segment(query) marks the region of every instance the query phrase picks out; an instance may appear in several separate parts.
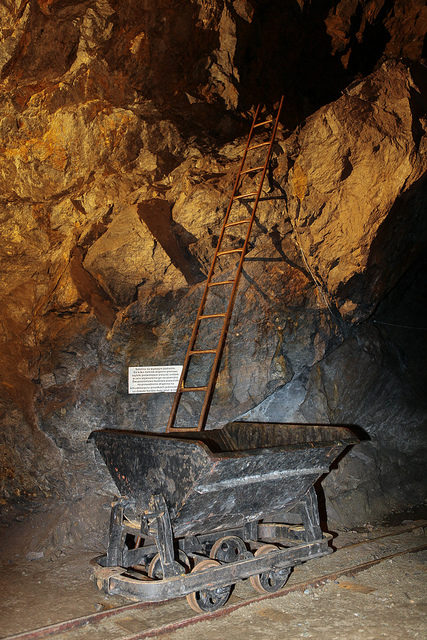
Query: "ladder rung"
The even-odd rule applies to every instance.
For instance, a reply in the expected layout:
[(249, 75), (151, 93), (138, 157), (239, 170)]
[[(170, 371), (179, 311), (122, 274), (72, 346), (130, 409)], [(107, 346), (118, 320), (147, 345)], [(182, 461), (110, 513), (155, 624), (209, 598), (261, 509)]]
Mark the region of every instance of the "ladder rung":
[(263, 142), (265, 143), (261, 143), (248, 147), (248, 151), (254, 149), (269, 145), (270, 145), (270, 142)]
[(249, 223), (251, 220), (251, 218), (247, 218), (249, 219), (245, 219), (229, 223), (226, 224), (225, 227), (230, 227), (242, 224)]
[(207, 314), (199, 316), (199, 320), (204, 319), (217, 318), (226, 316), (226, 313), (220, 313), (216, 314)]
[(257, 195), (257, 192), (253, 192), (245, 194), (236, 196), (235, 195), (233, 199), (242, 199), (255, 196)]
[(262, 126), (274, 122), (274, 120), (273, 119), (269, 119), (262, 122), (258, 123), (254, 125), (254, 128)]
[(235, 281), (233, 280), (226, 280), (224, 281), (212, 282), (208, 284), (208, 287), (218, 286), (221, 285), (230, 284), (234, 284)]
[[(175, 395), (167, 425), (167, 432), (179, 431), (202, 431), (205, 427), (220, 369), (220, 362), (234, 304), (252, 227), (263, 190), (263, 185), (266, 175), (277, 131), (284, 97), (282, 96), (275, 115), (269, 112), (260, 113), (260, 105), (256, 108), (242, 158), (241, 159), (218, 242), (213, 258), (197, 314), (184, 362), (183, 372)], [(203, 392), (203, 404), (200, 410), (197, 426), (175, 426), (182, 394), (188, 392)], [(200, 382), (205, 381), (204, 386), (186, 386), (186, 376), (191, 364), (197, 364), (190, 358), (199, 354), (215, 354), (211, 360), (209, 378), (199, 378)], [(199, 333), (206, 325), (202, 325), (202, 320), (211, 318), (224, 318), (219, 323), (222, 327), (217, 349), (198, 349), (197, 340)], [(210, 313), (210, 309), (225, 309), (222, 305), (213, 306), (205, 310), (206, 303), (211, 293), (210, 288), (224, 285), (232, 285), (230, 289), (222, 292), (229, 298), (226, 313)], [(238, 262), (233, 270), (219, 272), (215, 271), (217, 256), (233, 254), (238, 254), (230, 262)], [(223, 242), (227, 227), (237, 226), (234, 235), (246, 236), (239, 241), (235, 240), (232, 232), (233, 241)], [(237, 202), (238, 209), (241, 201), (248, 211), (236, 213), (231, 218), (236, 221), (228, 221), (233, 205)], [(243, 245), (240, 249), (232, 249), (221, 251), (222, 247), (238, 246)], [(247, 153), (259, 149), (260, 153), (248, 158)], [(188, 379), (187, 384), (200, 384), (196, 380)], [(248, 189), (256, 189), (257, 191), (237, 195)], [(258, 166), (256, 162), (263, 162), (263, 166)], [(222, 276), (228, 279), (216, 280)], [(240, 215), (248, 215), (244, 220)], [(248, 225), (240, 229), (238, 225)], [(244, 179), (249, 175), (248, 180)]]
[(201, 391), (205, 391), (207, 390), (207, 386), (202, 386), (204, 387), (184, 387), (180, 389), (179, 388), (179, 392), (184, 392)]
[(240, 253), (244, 250), (241, 248), (239, 249), (234, 249), (221, 251), (217, 253), (217, 256), (225, 255), (230, 254), (236, 253)]
[(254, 172), (259, 171), (265, 168), (263, 167), (265, 166), (257, 166), (259, 167), (255, 167), (242, 171), (241, 171), (240, 175), (248, 174)]
[(189, 355), (207, 354), (216, 353), (216, 349), (205, 349), (203, 350), (193, 350), (189, 351)]

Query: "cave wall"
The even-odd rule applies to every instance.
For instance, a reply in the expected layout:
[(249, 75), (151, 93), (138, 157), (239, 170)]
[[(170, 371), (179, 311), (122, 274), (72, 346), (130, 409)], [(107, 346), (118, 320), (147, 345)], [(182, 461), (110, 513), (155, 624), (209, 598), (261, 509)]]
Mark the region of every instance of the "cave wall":
[[(209, 428), (240, 416), (250, 419), (354, 424), (367, 435), (323, 482), (329, 518), (349, 525), (375, 519), (423, 501), (422, 458), (425, 448), (425, 402), (421, 362), (425, 341), (418, 306), (425, 264), (426, 77), (422, 61), (427, 14), (423, 2), (373, 1), (262, 3), (242, 0), (197, 2), (29, 1), (6, 2), (0, 7), (1, 131), (0, 184), (2, 339), (0, 358), (1, 392), (1, 506), (6, 518), (18, 506), (39, 509), (61, 504), (61, 522), (80, 521), (61, 536), (74, 541), (88, 525), (84, 513), (96, 513), (93, 522), (104, 520), (114, 487), (86, 439), (92, 429), (108, 427), (162, 431), (172, 402), (171, 394), (127, 395), (127, 366), (181, 364), (255, 103), (266, 102), (266, 114), (283, 91), (286, 101), (265, 198), (260, 205), (211, 412)], [(191, 421), (195, 409), (189, 402), (183, 419)]]

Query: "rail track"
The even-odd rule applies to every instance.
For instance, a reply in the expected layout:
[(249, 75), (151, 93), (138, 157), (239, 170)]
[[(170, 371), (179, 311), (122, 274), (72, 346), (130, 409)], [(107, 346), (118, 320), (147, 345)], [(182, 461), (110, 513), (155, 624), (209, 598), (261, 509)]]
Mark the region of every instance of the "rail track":
[[(422, 520), (406, 526), (402, 526), (388, 533), (351, 543), (341, 547), (333, 554), (299, 567), (293, 576), (294, 581), (290, 581), (284, 589), (272, 594), (253, 596), (246, 583), (239, 583), (238, 593), (232, 597), (229, 605), (212, 613), (194, 614), (186, 605), (182, 598), (164, 603), (147, 603), (139, 602), (117, 607), (112, 609), (67, 620), (47, 626), (4, 637), (3, 640), (42, 640), (46, 638), (55, 638), (60, 640), (95, 640), (113, 637), (117, 640), (143, 640), (147, 638), (160, 637), (175, 630), (208, 620), (225, 616), (239, 609), (261, 601), (284, 596), (290, 592), (320, 587), (329, 581), (336, 580), (342, 576), (354, 575), (380, 563), (402, 555), (419, 552), (427, 549), (427, 540), (426, 533), (427, 521)], [(303, 579), (296, 581), (297, 576)]]

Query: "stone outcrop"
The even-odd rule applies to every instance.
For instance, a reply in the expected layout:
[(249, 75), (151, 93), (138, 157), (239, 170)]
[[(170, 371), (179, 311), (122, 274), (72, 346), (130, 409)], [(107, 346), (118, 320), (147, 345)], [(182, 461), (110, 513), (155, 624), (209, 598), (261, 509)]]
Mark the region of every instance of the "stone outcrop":
[[(423, 278), (404, 279), (419, 270), (425, 244), (426, 100), (424, 66), (387, 58), (374, 70), (381, 57), (420, 58), (425, 8), (413, 0), (401, 28), (396, 26), (404, 4), (351, 2), (322, 3), (322, 10), (301, 0), (277, 19), (279, 5), (245, 1), (173, 3), (85, 1), (77, 3), (37, 1), (5, 3), (0, 10), (1, 29), (0, 186), (2, 341), (0, 356), (2, 439), (0, 447), (2, 504), (50, 502), (53, 498), (81, 505), (88, 499), (101, 519), (112, 486), (85, 439), (93, 428), (112, 427), (161, 431), (171, 406), (170, 394), (131, 396), (127, 394), (127, 366), (181, 363), (250, 121), (247, 110), (257, 98), (262, 74), (267, 103), (292, 82), (265, 192), (260, 204), (211, 413), (210, 427), (241, 416), (272, 420), (352, 423), (363, 429), (370, 438), (354, 449), (324, 484), (330, 516), (337, 521), (356, 523), (421, 500), (420, 467), (407, 461), (422, 454), (423, 404), (415, 368), (421, 349), (372, 320), (422, 327), (418, 319), (401, 320), (395, 309), (411, 307)], [(306, 69), (309, 53), (300, 49), (316, 32), (319, 56), (312, 72), (293, 77), (291, 49)], [(266, 63), (283, 59), (285, 80), (279, 87)], [(268, 33), (272, 46), (256, 67), (253, 47), (261, 45)], [(328, 60), (321, 92), (316, 64)], [(299, 83), (305, 81), (310, 99), (304, 99)], [(373, 36), (381, 31), (385, 37), (373, 47)], [(301, 42), (295, 39), (303, 22), (306, 26)], [(398, 468), (399, 479), (392, 484), (392, 469)], [(187, 419), (191, 421), (193, 408), (189, 401)]]
[[(289, 177), (294, 197), (290, 200), (289, 213), (301, 252), (343, 316), (355, 321), (370, 315), (381, 297), (398, 281), (415, 251), (411, 234), (399, 232), (399, 223), (407, 231), (422, 224), (423, 191), (426, 166), (425, 99), (421, 97), (422, 85), (418, 86), (403, 65), (388, 61), (374, 74), (352, 86), (334, 103), (322, 108), (309, 118), (295, 138), (296, 153)], [(377, 268), (384, 263), (384, 251), (399, 255), (400, 268), (394, 263), (392, 269)]]

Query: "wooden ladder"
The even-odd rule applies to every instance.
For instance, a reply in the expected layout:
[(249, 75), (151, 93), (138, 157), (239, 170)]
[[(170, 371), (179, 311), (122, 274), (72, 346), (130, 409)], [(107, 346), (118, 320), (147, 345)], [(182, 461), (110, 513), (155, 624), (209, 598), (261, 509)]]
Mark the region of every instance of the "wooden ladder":
[[(257, 122), (260, 109), (260, 104), (256, 110), (225, 217), (215, 251), (185, 357), (182, 372), (171, 410), (166, 431), (201, 431), (205, 427), (219, 371), (223, 351), (245, 257), (257, 208), (262, 192), (264, 180), (267, 172), (283, 103), (282, 95), (275, 117)], [(179, 405), (183, 394), (188, 392), (204, 392), (204, 398), (197, 427), (174, 427)], [(213, 358), (208, 381), (206, 386), (185, 386), (187, 376), (192, 358), (200, 356), (206, 354), (212, 354)], [(212, 349), (195, 349), (196, 340), (199, 334), (201, 324), (215, 318), (222, 318), (222, 326), (217, 346)], [(223, 287), (232, 287), (225, 313), (204, 313), (211, 293), (214, 288)], [(235, 254), (240, 257), (233, 277), (218, 281), (212, 280), (219, 256)], [(231, 227), (246, 229), (243, 245), (239, 248), (223, 249), (223, 242), (226, 231)], [(251, 215), (236, 221), (229, 221), (234, 203), (244, 200), (253, 202)], [(239, 194), (243, 177), (249, 174), (255, 176), (260, 173), (260, 179), (257, 189), (247, 193)], [(266, 149), (265, 162), (259, 166), (251, 166), (250, 158), (251, 152), (258, 149)], [(272, 127), (269, 141), (251, 144), (256, 132), (267, 127)], [(245, 168), (248, 163), (249, 167)]]

